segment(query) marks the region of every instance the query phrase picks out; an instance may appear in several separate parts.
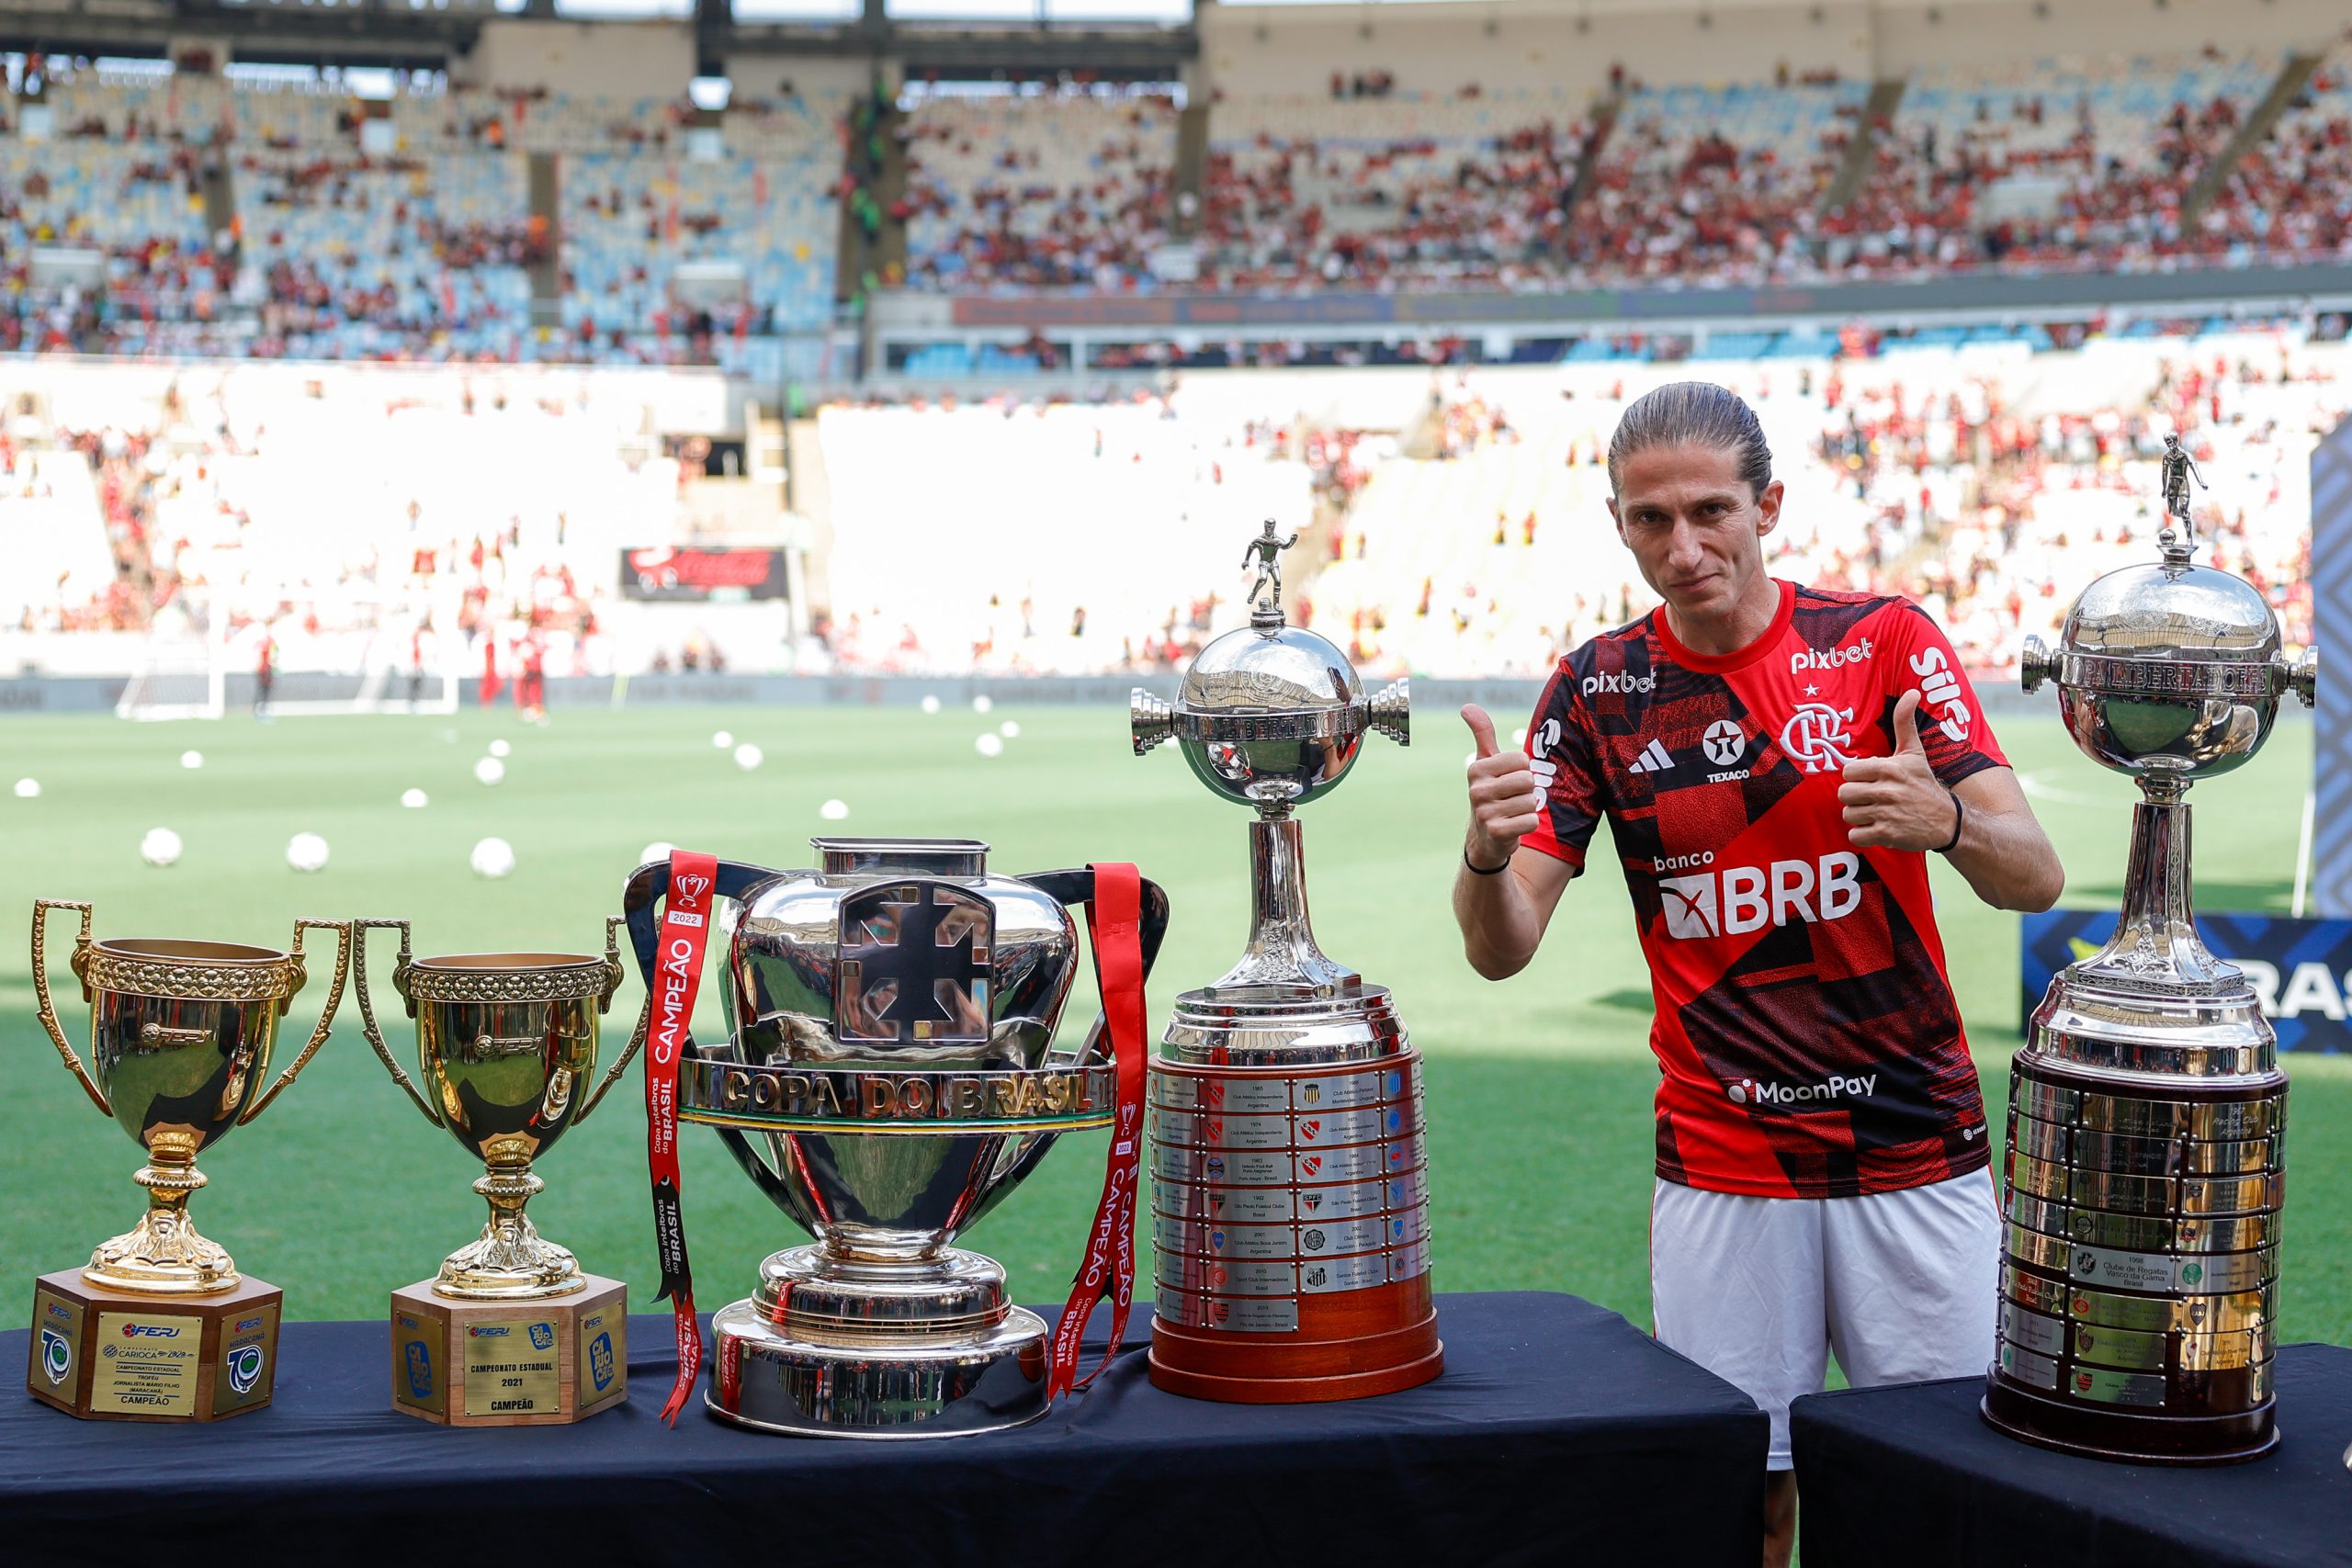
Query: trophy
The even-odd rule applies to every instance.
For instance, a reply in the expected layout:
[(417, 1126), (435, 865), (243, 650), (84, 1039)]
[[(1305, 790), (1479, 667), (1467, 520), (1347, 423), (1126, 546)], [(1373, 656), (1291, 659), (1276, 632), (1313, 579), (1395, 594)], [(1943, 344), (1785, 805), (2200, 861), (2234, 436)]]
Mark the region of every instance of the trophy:
[[(715, 1365), (705, 1404), (714, 1416), (746, 1427), (807, 1436), (913, 1439), (983, 1432), (1025, 1424), (1047, 1409), (1047, 1328), (1038, 1314), (1007, 1303), (1001, 1266), (952, 1244), (1033, 1170), (1061, 1133), (1112, 1125), (1117, 1083), (1102, 1016), (1076, 1046), (1054, 1041), (1080, 954), (1069, 907), (1095, 899), (1095, 871), (1057, 871), (1013, 878), (989, 871), (978, 840), (815, 838), (816, 869), (775, 871), (719, 860), (709, 891), (722, 903), (714, 929), (725, 942), (727, 1042), (681, 1053), (676, 1118), (713, 1127), (759, 1190), (816, 1241), (767, 1257), (753, 1294), (712, 1314)], [(671, 865), (652, 863), (631, 874), (624, 905), (649, 991), (660, 990), (655, 903), (672, 893)], [(1140, 886), (1140, 964), (1147, 974), (1168, 919), (1165, 896), (1148, 881)]]
[(2206, 1464), (2251, 1459), (2277, 1444), (2272, 1382), (2287, 1080), (2275, 1063), (2275, 1036), (2242, 972), (2212, 955), (2198, 935), (2191, 905), (2188, 785), (2242, 766), (2263, 744), (2285, 694), (2314, 701), (2315, 657), (2288, 663), (2276, 618), (2259, 592), (2234, 575), (2192, 563), (2188, 456), (2169, 437), (2165, 460), (2161, 560), (2099, 577), (2071, 607), (2054, 653), (2030, 638), (2022, 660), (2025, 690), (2054, 681), (2067, 730), (2090, 759), (2139, 784), (2120, 923), (2105, 947), (2057, 974), (2033, 1016), (2011, 1077), (1996, 1356), (1982, 1406), (1986, 1420), (2012, 1437), (2065, 1451), (2144, 1462)]
[[(152, 1421), (211, 1421), (258, 1408), (271, 1401), (282, 1291), (240, 1273), (225, 1250), (195, 1229), (187, 1204), (209, 1179), (194, 1167), (197, 1156), (235, 1126), (253, 1120), (293, 1080), (328, 1036), (351, 953), (348, 922), (298, 919), (290, 952), (193, 940), (93, 941), (89, 903), (40, 899), (34, 906), (31, 954), (40, 1022), (96, 1108), (120, 1123), (148, 1154), (134, 1179), (148, 1191), (149, 1209), (135, 1228), (97, 1247), (87, 1268), (42, 1275), (37, 1281), (28, 1385), (35, 1398), (79, 1416)], [(303, 931), (315, 928), (337, 933), (336, 966), (318, 1023), (307, 1044), (274, 1083), (267, 1077), (278, 1021), (306, 981)], [(92, 1009), (87, 1067), (65, 1038), (47, 982), (46, 918), (51, 908), (78, 911), (81, 922), (70, 964)]]
[(1135, 753), (1174, 738), (1195, 775), (1221, 798), (1253, 807), (1251, 932), (1240, 963), (1213, 985), (1180, 995), (1150, 1079), (1156, 1305), (1148, 1373), (1155, 1385), (1185, 1395), (1241, 1403), (1291, 1403), (1369, 1397), (1434, 1379), (1443, 1366), (1430, 1286), (1420, 1068), (1388, 993), (1321, 953), (1310, 930), (1296, 807), (1332, 790), (1351, 768), (1368, 729), (1408, 742), (1408, 685), (1401, 679), (1367, 699), (1348, 660), (1324, 637), (1284, 623), (1277, 554), (1289, 545), (1268, 522), (1243, 558), (1255, 565), (1250, 625), (1213, 640), (1192, 663), (1174, 707), (1137, 688), (1130, 704)]
[[(392, 1292), (390, 1309), (394, 1408), (449, 1426), (554, 1425), (572, 1422), (613, 1407), (626, 1399), (626, 1284), (582, 1272), (572, 1253), (540, 1237), (524, 1207), (545, 1186), (532, 1164), (569, 1126), (586, 1119), (622, 1074), (642, 1038), (641, 1029), (592, 1095), (585, 1090), (597, 1061), (598, 1024), (623, 976), (614, 917), (603, 956), (543, 953), (481, 953), (415, 959), (407, 920), (357, 919), (353, 983), (366, 1036), (396, 1081), (431, 1122), (448, 1130), (487, 1168), (472, 1185), (491, 1209), (481, 1236), (446, 1258), (435, 1278)], [(374, 1018), (366, 969), (365, 932), (378, 927), (396, 928), (401, 936), (392, 980), (416, 1026), (423, 1093), (390, 1051)]]

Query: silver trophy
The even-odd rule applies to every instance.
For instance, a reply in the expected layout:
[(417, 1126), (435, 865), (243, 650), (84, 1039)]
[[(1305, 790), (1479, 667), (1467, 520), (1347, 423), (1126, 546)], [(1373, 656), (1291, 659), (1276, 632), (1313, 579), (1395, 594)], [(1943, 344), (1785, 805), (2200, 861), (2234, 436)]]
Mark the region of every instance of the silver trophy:
[[(907, 1439), (1017, 1427), (1046, 1413), (1046, 1324), (1007, 1300), (1000, 1264), (951, 1244), (1032, 1172), (1059, 1134), (1111, 1124), (1116, 1087), (1101, 1018), (1076, 1044), (1054, 1041), (1080, 953), (1069, 907), (1092, 897), (1092, 872), (1062, 870), (1018, 879), (988, 871), (985, 843), (966, 840), (814, 839), (815, 869), (777, 872), (721, 860), (716, 881), (729, 1037), (681, 1063), (679, 1120), (713, 1126), (759, 1189), (817, 1241), (769, 1256), (753, 1295), (713, 1314), (714, 1370), (706, 1402), (715, 1415), (745, 1427), (812, 1436)], [(652, 982), (654, 904), (668, 891), (669, 866), (655, 863), (633, 874), (626, 896), (640, 964)], [(1167, 925), (1165, 895), (1143, 884), (1143, 955), (1147, 971)]]
[(1368, 698), (1344, 655), (1322, 636), (1287, 625), (1280, 603), (1279, 552), (1289, 545), (1268, 522), (1243, 557), (1254, 569), (1250, 625), (1216, 639), (1194, 659), (1173, 706), (1137, 688), (1130, 704), (1135, 753), (1174, 739), (1194, 773), (1221, 798), (1251, 807), (1252, 911), (1249, 944), (1238, 964), (1212, 985), (1179, 996), (1150, 1083), (1157, 1296), (1150, 1376), (1157, 1385), (1182, 1393), (1250, 1404), (1351, 1398), (1411, 1386), (1439, 1374), (1442, 1361), (1431, 1297), (1419, 1066), (1387, 992), (1323, 953), (1310, 931), (1297, 807), (1337, 787), (1372, 730), (1408, 741), (1408, 684), (1401, 679)]
[(2260, 593), (2234, 575), (2192, 563), (2188, 455), (2167, 439), (2160, 562), (2120, 570), (2096, 580), (2070, 610), (2054, 653), (2030, 638), (2022, 660), (2025, 690), (2054, 681), (2067, 729), (2086, 755), (2139, 784), (2121, 913), (2112, 940), (2053, 978), (2014, 1064), (2010, 1094), (1997, 1349), (1983, 1409), (1992, 1425), (2022, 1439), (2070, 1451), (2143, 1461), (2214, 1464), (2255, 1457), (2277, 1444), (2272, 1386), (2287, 1080), (2275, 1063), (2275, 1037), (2245, 976), (2206, 949), (2191, 909), (2189, 784), (2238, 768), (2259, 750), (2288, 692), (2313, 703), (2316, 657), (2286, 660), (2277, 620)]

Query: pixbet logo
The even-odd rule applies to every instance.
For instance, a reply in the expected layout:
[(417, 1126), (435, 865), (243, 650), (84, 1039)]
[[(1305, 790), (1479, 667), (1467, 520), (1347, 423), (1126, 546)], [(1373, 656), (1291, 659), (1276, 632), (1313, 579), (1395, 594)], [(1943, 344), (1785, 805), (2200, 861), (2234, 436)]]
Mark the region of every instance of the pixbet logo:
[(1657, 678), (1654, 674), (1636, 675), (1631, 673), (1609, 671), (1586, 677), (1581, 683), (1582, 694), (1587, 696), (1602, 694), (1623, 694), (1650, 693), (1656, 689)]
[(1791, 655), (1790, 669), (1792, 674), (1811, 671), (1830, 670), (1867, 661), (1872, 655), (1873, 649), (1870, 638), (1864, 637), (1846, 648), (1824, 650), (1808, 649)]
[(1958, 679), (1940, 649), (1930, 648), (1908, 660), (1912, 671), (1921, 678), (1918, 689), (1924, 707), (1940, 716), (1939, 728), (1954, 742), (1966, 742), (1971, 728), (1970, 709)]
[(1766, 867), (1733, 866), (1695, 875), (1660, 878), (1659, 885), (1668, 937), (1698, 940), (1749, 933), (1770, 926), (1784, 926), (1792, 919), (1807, 923), (1841, 919), (1851, 914), (1860, 904), (1860, 857), (1849, 850), (1823, 855), (1816, 861), (1780, 860)]
[(1878, 1074), (1849, 1077), (1833, 1075), (1819, 1082), (1800, 1084), (1764, 1082), (1749, 1077), (1724, 1086), (1725, 1095), (1736, 1104), (1767, 1106), (1790, 1106), (1849, 1098), (1869, 1098), (1874, 1094)]

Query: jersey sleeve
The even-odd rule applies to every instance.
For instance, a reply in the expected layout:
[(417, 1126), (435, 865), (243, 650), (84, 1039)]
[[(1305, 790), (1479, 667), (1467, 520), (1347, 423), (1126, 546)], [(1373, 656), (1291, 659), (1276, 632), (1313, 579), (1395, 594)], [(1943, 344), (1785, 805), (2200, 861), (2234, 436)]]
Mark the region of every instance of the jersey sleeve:
[(1887, 723), (1905, 692), (1917, 691), (1921, 697), (1916, 718), (1921, 741), (1935, 776), (1948, 787), (1984, 769), (2009, 765), (1995, 737), (1980, 700), (1950, 642), (1929, 614), (1907, 600), (1891, 608), (1886, 618), (1891, 658), (1883, 665), (1892, 684), (1885, 694)]
[(1536, 783), (1545, 795), (1545, 807), (1537, 827), (1521, 840), (1521, 847), (1532, 848), (1563, 861), (1579, 871), (1585, 866), (1587, 848), (1601, 815), (1600, 783), (1590, 737), (1576, 697), (1576, 680), (1564, 661), (1549, 682), (1529, 727), (1526, 745)]

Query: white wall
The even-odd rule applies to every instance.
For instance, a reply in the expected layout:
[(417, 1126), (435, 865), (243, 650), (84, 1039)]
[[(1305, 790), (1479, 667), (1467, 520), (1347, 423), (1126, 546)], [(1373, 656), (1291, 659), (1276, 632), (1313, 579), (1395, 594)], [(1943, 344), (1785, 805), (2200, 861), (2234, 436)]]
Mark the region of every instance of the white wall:
[(1793, 73), (1829, 67), (1850, 78), (1866, 78), (1871, 70), (1872, 48), (1866, 7), (1857, 3), (1783, 4), (1702, 13), (1695, 5), (1633, 13), (1601, 10), (1582, 17), (1533, 0), (1488, 6), (1455, 4), (1346, 6), (1203, 6), (1200, 15), (1204, 77), (1228, 96), (1322, 93), (1330, 73), (1387, 70), (1405, 92), (1449, 95), (1474, 82), (1488, 92), (1554, 90), (1581, 99), (1604, 90), (1612, 61), (1652, 84), (1755, 79), (1785, 60)]
[(2212, 42), (2226, 51), (2320, 49), (2352, 24), (2352, 7), (2335, 0), (2048, 0), (2039, 17), (2032, 0), (1507, 0), (1494, 5), (1200, 6), (1202, 85), (1231, 96), (1320, 94), (1331, 72), (1389, 71), (1403, 92), (1449, 94), (1474, 81), (1488, 91), (1554, 89), (1582, 98), (1604, 85), (1612, 61), (1652, 85), (1767, 79), (1783, 61), (1795, 73), (1827, 68), (1853, 80), (1900, 76), (1926, 65), (1985, 63), (2064, 56), (2188, 52)]
[(545, 86), (571, 92), (624, 97), (663, 96), (683, 92), (695, 73), (695, 49), (691, 27), (676, 22), (622, 23), (502, 20), (487, 23), (472, 53), (452, 65), (451, 78), (461, 85), (486, 87)]

